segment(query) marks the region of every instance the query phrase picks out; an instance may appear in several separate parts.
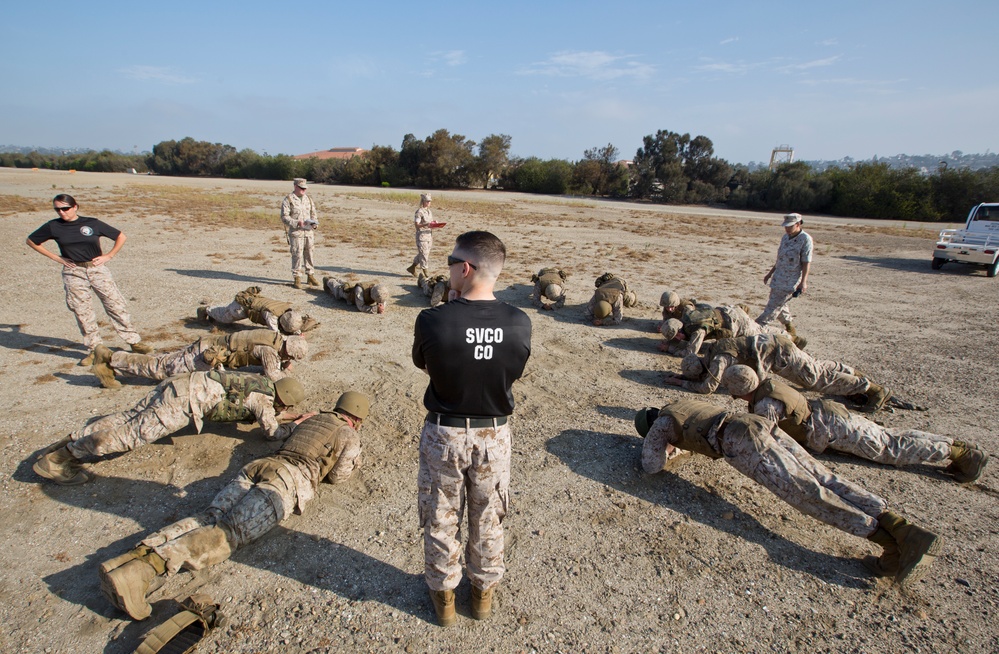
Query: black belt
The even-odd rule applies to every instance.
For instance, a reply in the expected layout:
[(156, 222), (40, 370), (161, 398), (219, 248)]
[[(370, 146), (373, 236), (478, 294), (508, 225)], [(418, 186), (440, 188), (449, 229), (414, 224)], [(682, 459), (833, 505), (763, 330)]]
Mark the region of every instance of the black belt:
[(489, 418), (462, 416), (443, 414), (430, 411), (425, 420), (442, 426), (453, 427), (475, 428), (498, 427), (506, 424), (508, 420), (507, 416)]

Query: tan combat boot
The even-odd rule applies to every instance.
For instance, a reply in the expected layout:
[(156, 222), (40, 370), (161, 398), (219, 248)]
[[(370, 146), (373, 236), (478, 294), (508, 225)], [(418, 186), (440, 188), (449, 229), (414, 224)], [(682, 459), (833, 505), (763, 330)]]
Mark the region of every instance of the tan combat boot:
[(96, 346), (93, 352), (94, 356), (94, 365), (102, 363), (109, 364), (113, 354), (111, 350), (102, 344)]
[(795, 335), (792, 339), (796, 347), (801, 350), (805, 349), (807, 345), (807, 339), (803, 337)]
[(869, 387), (864, 393), (867, 398), (867, 402), (863, 408), (864, 411), (872, 413), (881, 409), (890, 398), (892, 393), (889, 387), (879, 385), (873, 382), (869, 382)]
[(134, 557), (117, 567), (111, 568), (110, 565), (122, 558), (114, 559), (101, 566), (99, 573), (102, 591), (112, 604), (136, 620), (143, 620), (149, 617), (152, 610), (147, 598), (151, 583), (157, 576), (165, 573), (166, 565), (162, 557), (147, 548), (140, 547), (133, 551)]
[(196, 316), (199, 321), (205, 322), (209, 322), (210, 318), (208, 314), (208, 308), (204, 306), (199, 306), (196, 310)]
[(297, 289), (302, 289), (303, 287), (302, 281), (300, 277), (296, 276), (293, 281), (293, 287)]
[(426, 268), (422, 268), (420, 269), (423, 275), (423, 276), (428, 278), (430, 277), (429, 272), (430, 271)]
[(134, 343), (130, 345), (131, 351), (140, 354), (144, 354), (148, 355), (154, 352), (154, 348), (140, 341), (141, 342)]
[(414, 262), (412, 265), (406, 268), (407, 272), (412, 276), (416, 276), (417, 275), (416, 270), (416, 265)]
[(309, 285), (317, 287), (320, 286), (320, 282), (315, 276), (314, 274), (307, 274), (307, 281)]
[(792, 323), (788, 323), (784, 326), (785, 330), (793, 341), (797, 334), (796, 329)]
[(58, 484), (69, 486), (82, 484), (90, 481), (90, 476), (83, 472), (81, 463), (64, 445), (59, 448), (45, 454), (34, 463), (33, 469), (37, 474)]
[(479, 620), (484, 620), (490, 617), (492, 612), (492, 600), (494, 587), (487, 590), (482, 590), (473, 585), (471, 592), (471, 614), (474, 619)]
[(79, 361), (77, 365), (85, 367), (92, 366), (94, 362), (95, 355), (92, 349), (88, 354)]
[(883, 551), (880, 557), (869, 555), (862, 560), (863, 565), (873, 574), (878, 577), (895, 577), (899, 567), (899, 550), (896, 541), (885, 529), (879, 526), (875, 532), (866, 538), (871, 541), (883, 547)]
[(444, 590), (442, 591), (430, 591), (430, 595), (433, 602), (437, 618), (440, 626), (445, 627), (453, 626), (456, 622), (455, 601), (454, 590)]
[(895, 574), (895, 582), (899, 584), (917, 581), (933, 561), (939, 552), (942, 545), (942, 538), (927, 530), (911, 523), (905, 519), (891, 512), (886, 512), (878, 517), (879, 524), (892, 536), (899, 550), (899, 559), (898, 568)]
[(977, 481), (983, 472), (989, 459), (989, 455), (980, 450), (977, 446), (961, 441), (955, 440), (952, 445), (950, 455), (951, 462), (945, 470), (954, 476), (955, 480), (962, 484), (971, 483)]
[(116, 380), (114, 371), (110, 366), (105, 363), (95, 363), (91, 368), (92, 373), (97, 377), (102, 387), (109, 389), (120, 389), (121, 383)]

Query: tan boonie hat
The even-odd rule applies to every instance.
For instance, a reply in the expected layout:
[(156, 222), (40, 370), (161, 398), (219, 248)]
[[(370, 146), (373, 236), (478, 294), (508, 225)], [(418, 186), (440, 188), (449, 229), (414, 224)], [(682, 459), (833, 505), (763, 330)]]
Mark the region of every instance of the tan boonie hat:
[(782, 223), (782, 227), (788, 227), (796, 224), (802, 221), (802, 216), (798, 213), (790, 213), (785, 215)]
[(432, 195), (429, 193), (425, 193), (420, 195), (421, 202), (431, 202), (432, 200)]
[(306, 178), (294, 178), (294, 184), (297, 188), (307, 189), (308, 184)]

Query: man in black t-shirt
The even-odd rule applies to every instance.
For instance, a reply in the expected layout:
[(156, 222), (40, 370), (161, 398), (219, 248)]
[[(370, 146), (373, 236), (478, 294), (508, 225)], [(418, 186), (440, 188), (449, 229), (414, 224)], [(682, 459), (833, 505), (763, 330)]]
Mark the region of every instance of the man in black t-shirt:
[(419, 514), (424, 533), (426, 579), (440, 625), (449, 626), (455, 623), (454, 590), (461, 578), (459, 527), (464, 506), (468, 506), (468, 539), (465, 564), (472, 584), (472, 618), (483, 619), (491, 614), (492, 593), (505, 571), (502, 522), (508, 505), (511, 444), (511, 432), (508, 420), (514, 408), (511, 386), (521, 376), (530, 353), (531, 322), (525, 312), (497, 300), (492, 292), (507, 256), (504, 244), (490, 232), (472, 231), (459, 236), (448, 260), (451, 290), (449, 302), (421, 312), (416, 321), (412, 355), (415, 365), (428, 373), (431, 379), (423, 400), (428, 413), (420, 438)]

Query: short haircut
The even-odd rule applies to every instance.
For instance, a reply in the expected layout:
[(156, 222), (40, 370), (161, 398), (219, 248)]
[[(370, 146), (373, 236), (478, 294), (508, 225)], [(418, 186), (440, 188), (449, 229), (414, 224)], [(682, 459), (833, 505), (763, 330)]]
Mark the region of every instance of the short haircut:
[(469, 231), (457, 237), (455, 243), (455, 249), (465, 252), (472, 256), (477, 264), (483, 264), (493, 269), (498, 273), (502, 268), (506, 258), (506, 248), (502, 241), (492, 233), (484, 231)]

